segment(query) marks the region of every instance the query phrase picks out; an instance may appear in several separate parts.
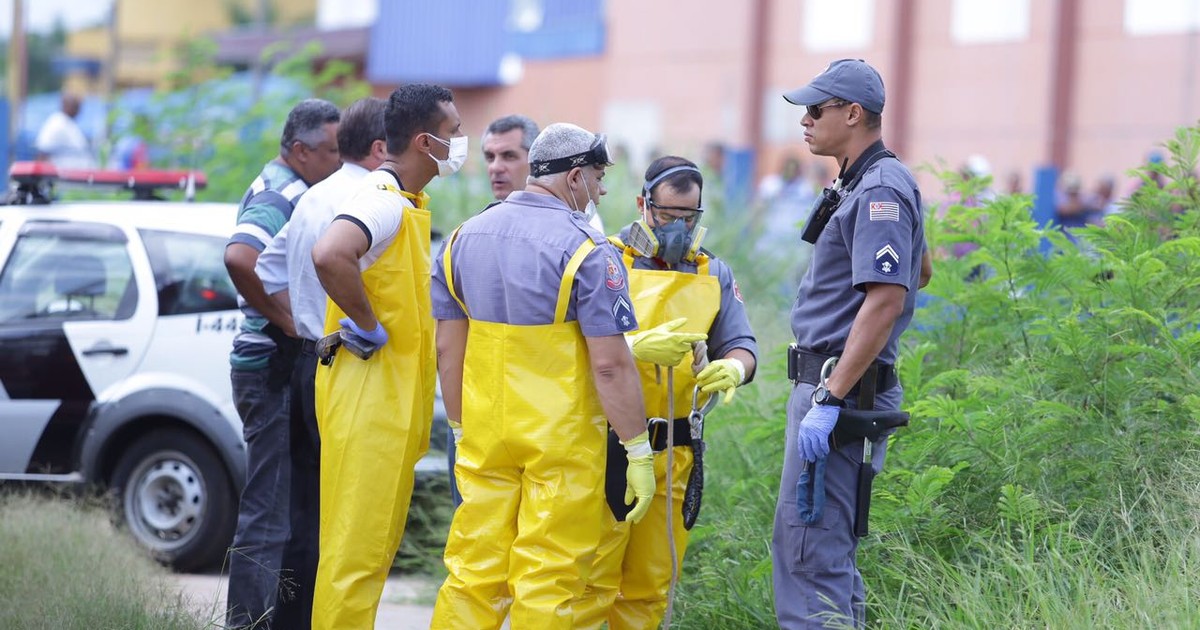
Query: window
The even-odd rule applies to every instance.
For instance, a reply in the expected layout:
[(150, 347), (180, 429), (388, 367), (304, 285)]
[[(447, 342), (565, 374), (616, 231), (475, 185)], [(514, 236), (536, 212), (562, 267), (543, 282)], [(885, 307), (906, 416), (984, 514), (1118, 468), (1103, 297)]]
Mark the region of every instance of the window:
[(814, 52), (822, 52), (863, 49), (871, 42), (874, 18), (874, 0), (806, 0), (804, 6), (802, 38), (807, 49)]
[(109, 231), (110, 226), (99, 226), (100, 235), (116, 238), (91, 238), (83, 232), (91, 231), (83, 224), (48, 223), (44, 224), (31, 223), (23, 229), (0, 276), (0, 325), (26, 323), (33, 321), (76, 321), (129, 319), (137, 306), (137, 290), (123, 234)]
[(158, 294), (158, 315), (174, 315), (237, 309), (236, 293), (224, 264), (224, 250), (228, 239), (211, 236), (164, 231), (142, 230), (141, 234), (149, 256)]
[(952, 11), (951, 32), (954, 41), (963, 44), (977, 44), (1019, 41), (1029, 38), (1030, 24), (1030, 0), (954, 0)]
[(1194, 32), (1200, 29), (1200, 0), (1126, 0), (1124, 10), (1124, 30), (1131, 35), (1149, 35)]

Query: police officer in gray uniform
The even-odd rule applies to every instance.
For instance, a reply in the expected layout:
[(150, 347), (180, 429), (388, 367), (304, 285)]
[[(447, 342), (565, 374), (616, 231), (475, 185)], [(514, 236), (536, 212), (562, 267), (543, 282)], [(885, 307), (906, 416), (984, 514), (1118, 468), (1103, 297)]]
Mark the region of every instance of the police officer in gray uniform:
[[(789, 373), (796, 382), (788, 403), (787, 444), (772, 539), (773, 575), (777, 621), (782, 628), (862, 627), (865, 622), (865, 592), (856, 564), (857, 480), (865, 449), (861, 438), (831, 450), (829, 440), (842, 408), (899, 409), (903, 394), (894, 369), (900, 337), (912, 318), (918, 288), (927, 283), (931, 270), (925, 243), (920, 193), (911, 172), (882, 144), (881, 115), (884, 105), (884, 85), (878, 72), (862, 60), (845, 59), (834, 62), (806, 86), (783, 95), (789, 102), (807, 108), (801, 121), (810, 150), (816, 155), (835, 157), (841, 169), (833, 188), (826, 190), (805, 227), (804, 239), (816, 245), (810, 266), (801, 282), (791, 318), (796, 343), (789, 351)], [(820, 465), (824, 471), (824, 506), (818, 518), (802, 515), (799, 507), (801, 470)], [(877, 473), (883, 466), (887, 436), (872, 444), (871, 465)]]

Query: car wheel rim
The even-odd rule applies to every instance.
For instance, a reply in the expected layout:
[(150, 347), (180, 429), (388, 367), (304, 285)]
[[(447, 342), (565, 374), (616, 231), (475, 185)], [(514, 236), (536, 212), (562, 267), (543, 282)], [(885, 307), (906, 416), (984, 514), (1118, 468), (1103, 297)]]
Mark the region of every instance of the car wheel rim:
[(129, 489), (124, 498), (127, 521), (138, 536), (156, 550), (170, 550), (182, 546), (195, 534), (206, 505), (206, 496), (203, 479), (198, 472), (198, 467), (189, 457), (177, 452), (166, 452), (157, 454), (139, 465), (130, 478)]

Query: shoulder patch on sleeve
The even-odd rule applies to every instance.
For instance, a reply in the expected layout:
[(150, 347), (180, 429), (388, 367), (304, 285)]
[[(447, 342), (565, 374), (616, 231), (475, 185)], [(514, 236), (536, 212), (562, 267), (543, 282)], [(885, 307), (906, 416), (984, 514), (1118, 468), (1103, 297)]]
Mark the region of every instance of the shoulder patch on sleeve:
[(875, 271), (883, 275), (890, 276), (898, 275), (899, 271), (899, 256), (889, 242), (884, 244), (875, 254), (875, 258), (874, 267)]
[(614, 261), (611, 255), (605, 254), (606, 276), (605, 284), (608, 289), (614, 291), (619, 291), (625, 288), (626, 284), (624, 275), (619, 267)]
[(736, 280), (734, 280), (733, 285), (733, 293), (736, 300), (740, 303), (744, 303), (740, 290), (739, 286)]
[(888, 221), (899, 222), (899, 203), (895, 201), (873, 201), (869, 203), (869, 217), (870, 221)]
[(619, 295), (613, 303), (612, 307), (612, 311), (617, 328), (621, 332), (627, 332), (635, 328), (636, 324), (630, 304), (624, 295)]

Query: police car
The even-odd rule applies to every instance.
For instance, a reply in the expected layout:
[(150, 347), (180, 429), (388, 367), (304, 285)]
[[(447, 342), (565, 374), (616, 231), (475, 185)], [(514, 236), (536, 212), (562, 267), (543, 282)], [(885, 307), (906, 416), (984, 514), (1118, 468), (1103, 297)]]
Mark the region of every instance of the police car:
[[(0, 217), (0, 481), (87, 482), (111, 488), (130, 533), (164, 560), (183, 570), (219, 563), (232, 536), (246, 464), (241, 425), (230, 397), (228, 353), (240, 320), (235, 291), (223, 265), (223, 250), (235, 223), (236, 205), (149, 201), (162, 186), (203, 186), (203, 178), (186, 173), (59, 172), (45, 163), (17, 163), (12, 170), (16, 184)], [(49, 203), (54, 180), (112, 184), (132, 189), (139, 201)]]
[[(109, 488), (130, 533), (159, 558), (182, 571), (219, 565), (232, 538), (246, 465), (242, 425), (233, 403), (229, 375), (229, 352), (242, 318), (222, 256), (236, 222), (237, 205), (160, 201), (157, 190), (204, 186), (203, 175), (181, 172), (57, 171), (46, 163), (17, 163), (12, 170), (13, 189), (0, 209), (0, 485), (5, 481), (84, 483)], [(54, 185), (115, 186), (133, 191), (134, 201), (52, 202)], [(435, 404), (434, 448), (415, 468), (419, 476), (445, 474), (448, 468), (444, 453), (445, 413), (439, 397)]]

